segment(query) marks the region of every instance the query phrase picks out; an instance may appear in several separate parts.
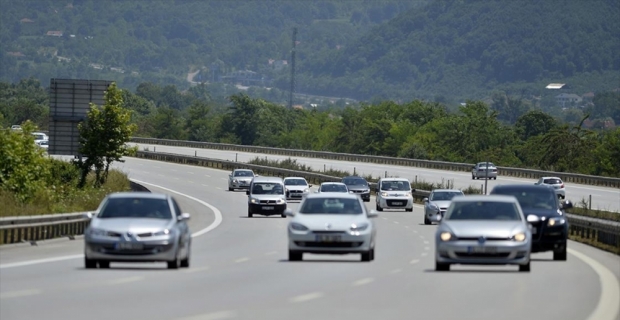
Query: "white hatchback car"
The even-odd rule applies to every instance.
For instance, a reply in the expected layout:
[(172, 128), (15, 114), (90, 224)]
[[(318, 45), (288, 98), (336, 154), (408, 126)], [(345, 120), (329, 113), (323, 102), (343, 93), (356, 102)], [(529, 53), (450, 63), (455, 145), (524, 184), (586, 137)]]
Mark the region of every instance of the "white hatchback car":
[(285, 210), (285, 214), (291, 218), (288, 228), (289, 261), (302, 261), (304, 253), (325, 254), (351, 254), (360, 253), (362, 262), (374, 260), (374, 255), (376, 231), (375, 225), (371, 219), (377, 217), (377, 212), (367, 210), (362, 200), (358, 195), (347, 193), (317, 193), (306, 196), (302, 201), (296, 213), (289, 209)]
[(534, 184), (537, 185), (547, 185), (553, 187), (555, 191), (557, 196), (562, 199), (566, 199), (566, 194), (564, 182), (558, 177), (542, 177)]
[(307, 180), (302, 177), (287, 177), (283, 179), (287, 201), (288, 200), (296, 199), (294, 200), (300, 200), (309, 193), (312, 186), (312, 184), (308, 184)]
[(349, 189), (348, 189), (347, 185), (341, 182), (323, 182), (319, 187), (319, 189), (315, 192), (320, 193), (350, 193)]
[(415, 191), (411, 187), (410, 181), (405, 178), (383, 178), (378, 181), (376, 189), (376, 211), (383, 211), (383, 209), (404, 209), (408, 212), (412, 212), (414, 201), (412, 194)]

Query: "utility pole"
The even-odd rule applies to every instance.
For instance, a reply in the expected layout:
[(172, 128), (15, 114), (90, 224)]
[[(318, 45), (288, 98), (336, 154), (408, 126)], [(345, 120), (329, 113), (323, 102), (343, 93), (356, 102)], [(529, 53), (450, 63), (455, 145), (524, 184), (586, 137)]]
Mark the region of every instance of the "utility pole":
[(293, 29), (292, 43), (291, 60), (291, 72), (290, 87), (289, 106), (292, 110), (293, 104), (293, 97), (295, 89), (295, 70), (296, 48), (296, 41), (297, 29), (295, 26)]

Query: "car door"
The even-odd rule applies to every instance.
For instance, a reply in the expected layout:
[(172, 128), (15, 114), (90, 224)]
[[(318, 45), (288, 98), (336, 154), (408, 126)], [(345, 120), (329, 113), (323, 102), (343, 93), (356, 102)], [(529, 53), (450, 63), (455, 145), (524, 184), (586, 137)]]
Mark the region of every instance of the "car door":
[[(177, 220), (177, 228), (180, 233), (179, 239), (180, 243), (180, 246), (184, 252), (183, 251), (183, 255), (185, 255), (188, 248), (187, 246), (189, 242), (190, 237), (189, 232), (189, 228), (186, 220), (180, 220), (182, 221)], [(175, 220), (183, 213), (180, 207), (175, 199), (173, 197), (172, 201), (175, 212)]]

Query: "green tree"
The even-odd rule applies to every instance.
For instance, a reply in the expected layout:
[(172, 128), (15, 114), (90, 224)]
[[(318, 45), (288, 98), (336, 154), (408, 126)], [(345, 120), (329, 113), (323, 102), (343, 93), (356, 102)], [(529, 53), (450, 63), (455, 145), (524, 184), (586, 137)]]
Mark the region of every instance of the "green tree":
[(520, 138), (524, 141), (528, 140), (531, 137), (543, 134), (545, 134), (555, 127), (557, 126), (557, 121), (551, 116), (541, 111), (536, 110), (532, 110), (524, 114), (517, 119), (515, 126), (516, 131)]
[(133, 133), (137, 128), (135, 124), (130, 124), (131, 116), (131, 111), (123, 107), (122, 90), (118, 89), (115, 83), (112, 83), (105, 93), (105, 104), (101, 107), (91, 103), (91, 107), (87, 115), (86, 121), (79, 124), (78, 128), (80, 135), (80, 154), (87, 158), (85, 160), (81, 160), (80, 165), (82, 172), (80, 183), (80, 188), (85, 185), (88, 173), (94, 168), (96, 178), (94, 186), (99, 187), (106, 181), (109, 168), (113, 161), (123, 162), (122, 157), (130, 154), (136, 149), (126, 146)]

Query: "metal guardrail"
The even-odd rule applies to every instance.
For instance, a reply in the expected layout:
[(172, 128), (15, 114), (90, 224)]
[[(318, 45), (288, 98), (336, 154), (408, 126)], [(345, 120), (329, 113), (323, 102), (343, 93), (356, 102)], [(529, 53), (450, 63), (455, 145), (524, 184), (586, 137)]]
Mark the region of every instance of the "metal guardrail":
[[(446, 162), (381, 156), (377, 156), (305, 150), (252, 146), (218, 143), (148, 138), (136, 137), (132, 137), (131, 142), (135, 143), (197, 148), (246, 152), (289, 156), (294, 157), (304, 157), (357, 162), (377, 163), (382, 164), (417, 167), (441, 170), (471, 172), (474, 164)], [(587, 175), (519, 168), (505, 167), (497, 167), (500, 175), (532, 179), (537, 179), (543, 176), (556, 176), (567, 182), (589, 185), (620, 188), (620, 178)]]
[(38, 241), (62, 237), (67, 237), (72, 238), (76, 235), (83, 234), (84, 230), (88, 225), (90, 220), (85, 217), (85, 212), (77, 212), (79, 213), (57, 214), (19, 217), (8, 217), (0, 218), (0, 245), (5, 244), (28, 242), (32, 243)]
[(606, 220), (576, 215), (567, 213), (566, 215), (569, 223), (569, 233), (582, 239), (588, 240), (615, 248), (617, 253), (620, 253), (620, 222)]

